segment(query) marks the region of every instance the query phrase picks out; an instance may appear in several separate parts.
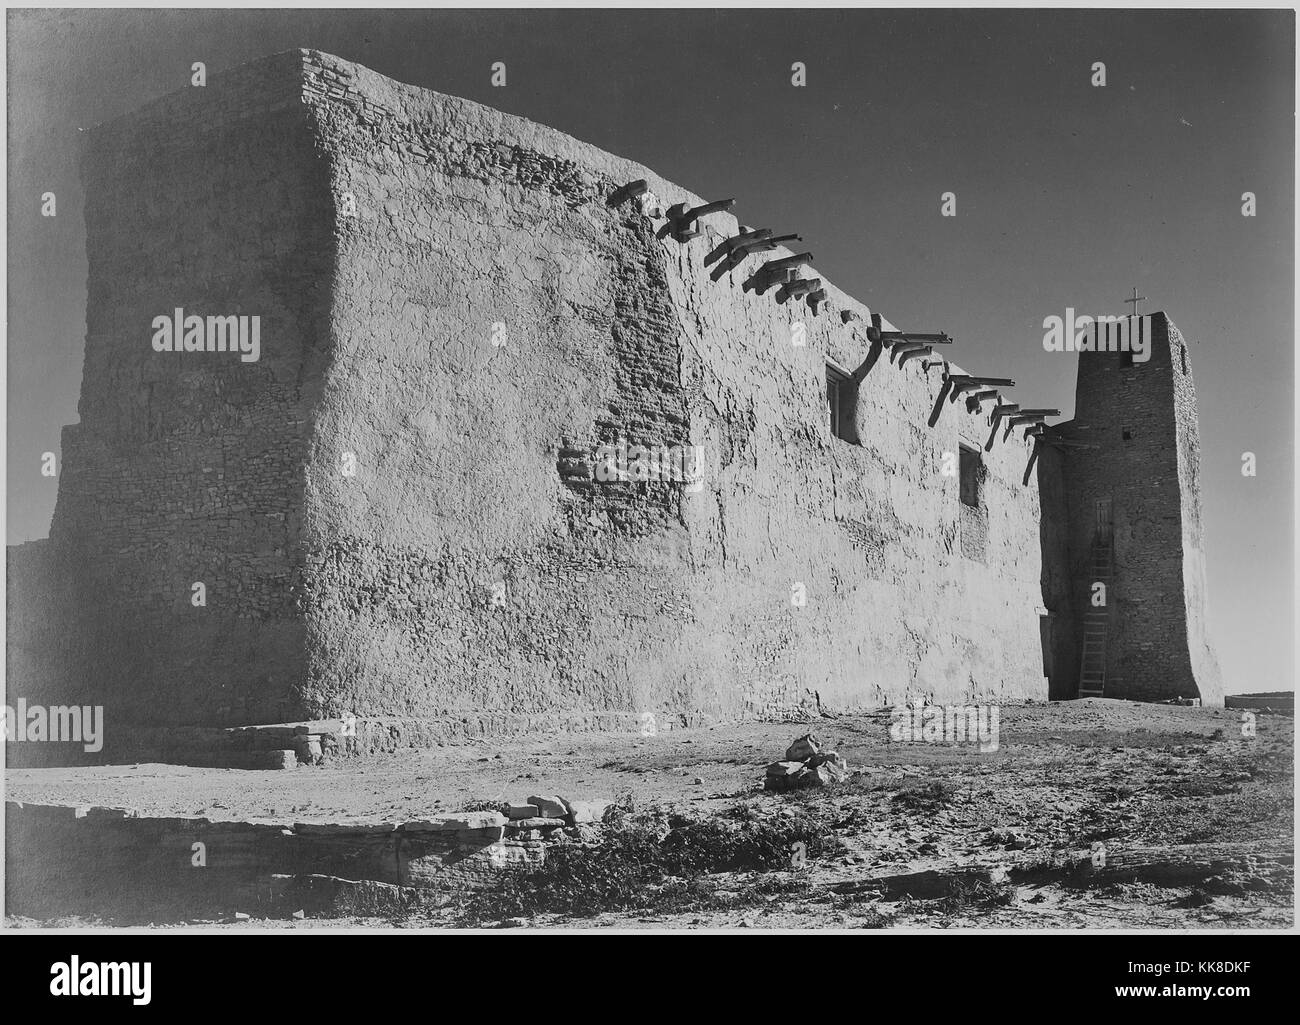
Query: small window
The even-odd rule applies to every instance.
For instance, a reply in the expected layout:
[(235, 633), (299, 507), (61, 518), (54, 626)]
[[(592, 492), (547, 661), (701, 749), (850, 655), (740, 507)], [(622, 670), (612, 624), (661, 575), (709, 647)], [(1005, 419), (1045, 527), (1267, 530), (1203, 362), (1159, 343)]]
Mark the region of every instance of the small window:
[(963, 504), (976, 508), (980, 507), (982, 469), (980, 452), (976, 449), (963, 444), (960, 448), (960, 499)]
[(856, 391), (850, 376), (828, 363), (826, 367), (826, 400), (831, 433), (835, 437), (851, 443), (857, 442), (854, 420)]
[(1181, 366), (1183, 375), (1186, 376), (1188, 373), (1187, 350), (1185, 344), (1180, 347)]
[(1122, 431), (1122, 440), (1127, 442), (1132, 440), (1132, 430), (1125, 428)]

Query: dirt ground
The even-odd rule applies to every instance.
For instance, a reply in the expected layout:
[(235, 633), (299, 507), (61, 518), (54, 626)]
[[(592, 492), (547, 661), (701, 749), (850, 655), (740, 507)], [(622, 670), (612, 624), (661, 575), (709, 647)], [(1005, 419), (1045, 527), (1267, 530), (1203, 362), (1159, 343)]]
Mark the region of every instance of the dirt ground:
[[(859, 886), (866, 878), (931, 870), (942, 873), (976, 863), (1103, 847), (1119, 850), (1229, 843), (1290, 848), (1294, 832), (1293, 721), (1289, 715), (1255, 713), (1253, 737), (1243, 735), (1242, 712), (1092, 700), (1001, 707), (997, 752), (982, 753), (974, 743), (892, 743), (888, 710), (801, 723), (755, 724), (640, 734), (570, 735), (410, 752), (380, 760), (282, 772), (188, 768), (154, 764), (70, 769), (8, 770), (6, 800), (132, 808), (145, 815), (195, 815), (217, 820), (317, 822), (415, 818), (472, 804), (554, 794), (570, 799), (629, 799), (637, 807), (690, 818), (811, 816), (834, 834), (830, 848), (802, 866), (777, 871), (712, 874), (698, 908), (657, 913), (619, 911), (583, 917), (541, 914), (506, 924), (576, 928), (1107, 928), (1192, 927), (1285, 928), (1294, 922), (1293, 883), (1232, 888), (1172, 887), (1136, 882), (1081, 888), (1053, 883), (962, 888), (941, 896), (885, 895)], [(764, 769), (796, 736), (809, 731), (847, 759), (854, 774), (842, 784), (790, 794), (764, 792)], [(453, 910), (417, 920), (260, 921), (216, 924), (284, 928), (458, 924)]]

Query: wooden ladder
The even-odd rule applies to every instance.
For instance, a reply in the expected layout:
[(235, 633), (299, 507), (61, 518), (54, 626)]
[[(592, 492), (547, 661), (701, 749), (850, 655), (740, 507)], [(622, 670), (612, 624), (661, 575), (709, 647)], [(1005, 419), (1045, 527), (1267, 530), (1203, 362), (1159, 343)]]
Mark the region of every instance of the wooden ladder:
[[(1110, 608), (1113, 601), (1113, 534), (1110, 499), (1097, 500), (1097, 522), (1091, 549), (1089, 569), (1091, 574), (1088, 591), (1089, 610), (1084, 614), (1078, 697), (1104, 697), (1106, 678), (1108, 625)], [(1106, 605), (1102, 607), (1091, 606), (1092, 586), (1095, 582), (1103, 582), (1105, 589)]]

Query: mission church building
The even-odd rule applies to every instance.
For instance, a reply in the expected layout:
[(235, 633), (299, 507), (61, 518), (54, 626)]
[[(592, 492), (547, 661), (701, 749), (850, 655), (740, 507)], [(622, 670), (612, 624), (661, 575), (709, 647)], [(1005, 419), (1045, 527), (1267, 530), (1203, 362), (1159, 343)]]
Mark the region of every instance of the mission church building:
[[(1058, 424), (1003, 379), (958, 367), (955, 347), (931, 325), (896, 326), (822, 277), (791, 226), (742, 224), (730, 199), (698, 198), (641, 166), (514, 115), (394, 81), (328, 54), (298, 49), (234, 68), (85, 132), (82, 163), (89, 270), (85, 360), (78, 423), (64, 428), (58, 498), (49, 539), (9, 548), (9, 694), (52, 705), (104, 705), (109, 751), (115, 726), (238, 726), (352, 715), (490, 734), (576, 726), (633, 728), (643, 714), (680, 725), (904, 703), (995, 703), (1085, 695), (1222, 704), (1221, 678), (1208, 636), (1196, 401), (1186, 342), (1164, 312), (1146, 318), (1146, 358), (1107, 349), (1047, 357), (1078, 369), (1074, 420)], [(180, 314), (230, 325), (229, 345), (155, 346), (155, 321)]]

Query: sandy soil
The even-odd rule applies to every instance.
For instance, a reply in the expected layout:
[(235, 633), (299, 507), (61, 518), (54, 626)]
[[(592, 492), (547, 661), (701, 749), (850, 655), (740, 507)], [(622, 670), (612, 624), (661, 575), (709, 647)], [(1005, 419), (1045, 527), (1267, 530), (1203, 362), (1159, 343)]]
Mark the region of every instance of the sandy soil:
[[(1242, 712), (1093, 700), (1002, 707), (998, 751), (982, 754), (974, 744), (890, 743), (888, 711), (791, 724), (758, 724), (630, 735), (575, 735), (411, 752), (379, 761), (280, 772), (191, 768), (157, 765), (7, 771), (6, 800), (132, 808), (149, 815), (197, 815), (226, 820), (331, 821), (408, 818), (460, 808), (468, 803), (555, 793), (570, 799), (615, 799), (629, 793), (639, 808), (652, 805), (695, 817), (747, 806), (756, 816), (807, 813), (833, 827), (839, 848), (798, 873), (759, 873), (710, 881), (716, 893), (704, 911), (660, 916), (620, 913), (576, 920), (537, 916), (528, 925), (642, 928), (974, 927), (1285, 927), (1294, 920), (1290, 891), (1211, 896), (1137, 883), (1078, 891), (1048, 884), (959, 900), (892, 899), (836, 891), (868, 874), (950, 867), (1004, 852), (1010, 857), (1095, 846), (1181, 846), (1210, 842), (1290, 843), (1293, 835), (1293, 720), (1288, 715), (1256, 714), (1254, 737), (1242, 736)], [(783, 796), (762, 791), (764, 770), (797, 735), (810, 730), (847, 758), (855, 775), (841, 785)], [(755, 890), (756, 876), (788, 875), (776, 894)], [(295, 922), (276, 926), (314, 929), (321, 923)], [(332, 924), (397, 925), (356, 919)], [(446, 917), (406, 925), (448, 924)]]

